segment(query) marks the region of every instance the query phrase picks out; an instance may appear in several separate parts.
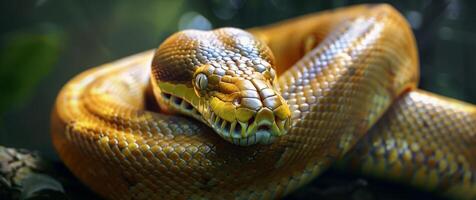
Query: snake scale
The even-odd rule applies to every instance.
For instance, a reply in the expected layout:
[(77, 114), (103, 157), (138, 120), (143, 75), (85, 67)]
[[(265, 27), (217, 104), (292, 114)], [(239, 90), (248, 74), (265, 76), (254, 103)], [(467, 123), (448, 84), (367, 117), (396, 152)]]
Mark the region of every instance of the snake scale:
[(384, 5), (360, 5), (313, 14), (246, 31), (233, 28), (223, 28), (210, 31), (189, 30), (177, 33), (165, 40), (157, 50), (144, 52), (85, 71), (68, 82), (58, 95), (52, 116), (52, 136), (55, 148), (69, 169), (95, 192), (109, 199), (273, 199), (285, 196), (316, 177), (334, 163), (365, 174), (408, 184), (454, 198), (476, 199), (476, 137), (476, 106), (417, 89), (418, 73), (418, 57), (414, 37), (405, 19), (392, 6)]

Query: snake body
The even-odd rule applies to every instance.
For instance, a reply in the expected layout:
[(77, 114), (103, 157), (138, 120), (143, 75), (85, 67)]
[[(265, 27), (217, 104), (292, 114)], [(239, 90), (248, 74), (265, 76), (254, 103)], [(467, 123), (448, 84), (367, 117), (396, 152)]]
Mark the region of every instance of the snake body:
[[(412, 32), (404, 18), (389, 5), (360, 5), (310, 15), (246, 31), (228, 28), (207, 32), (191, 32), (179, 33), (166, 40), (157, 51), (149, 51), (125, 58), (85, 71), (68, 82), (58, 95), (52, 116), (52, 138), (59, 155), (71, 171), (93, 190), (108, 199), (231, 199), (272, 199), (282, 197), (310, 181), (336, 162), (347, 168), (383, 178), (399, 181), (451, 197), (472, 199), (476, 197), (475, 155), (476, 106), (417, 89), (418, 71), (418, 56)], [(223, 50), (241, 58), (218, 54), (213, 50), (202, 52), (207, 47), (224, 48), (228, 46), (232, 48)], [(244, 71), (231, 73), (233, 66), (241, 69), (240, 63), (244, 63)], [(254, 84), (239, 86), (245, 79)], [(244, 114), (237, 114), (239, 108), (246, 108)]]

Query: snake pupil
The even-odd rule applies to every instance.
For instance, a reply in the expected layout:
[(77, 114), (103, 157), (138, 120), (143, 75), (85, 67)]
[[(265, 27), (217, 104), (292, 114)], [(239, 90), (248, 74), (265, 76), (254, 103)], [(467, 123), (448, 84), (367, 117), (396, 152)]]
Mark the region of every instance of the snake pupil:
[(208, 79), (206, 75), (202, 73), (201, 73), (197, 75), (196, 78), (195, 83), (196, 81), (196, 86), (201, 90), (205, 90), (207, 88), (208, 84)]

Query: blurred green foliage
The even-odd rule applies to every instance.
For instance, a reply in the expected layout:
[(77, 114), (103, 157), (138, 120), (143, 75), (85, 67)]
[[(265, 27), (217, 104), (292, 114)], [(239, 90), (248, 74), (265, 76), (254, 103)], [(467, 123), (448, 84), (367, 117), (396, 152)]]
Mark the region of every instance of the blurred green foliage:
[(13, 32), (4, 37), (5, 44), (0, 50), (0, 89), (2, 96), (0, 99), (0, 114), (4, 112), (10, 106), (24, 102), (25, 99), (31, 95), (32, 91), (41, 79), (49, 73), (58, 59), (63, 39), (61, 32), (36, 33), (22, 32)]

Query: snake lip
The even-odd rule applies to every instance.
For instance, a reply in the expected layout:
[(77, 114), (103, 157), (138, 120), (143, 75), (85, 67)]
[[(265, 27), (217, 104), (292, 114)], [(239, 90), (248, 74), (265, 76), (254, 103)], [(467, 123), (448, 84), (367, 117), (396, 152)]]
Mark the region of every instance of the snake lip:
[(198, 111), (191, 103), (184, 99), (168, 93), (162, 92), (161, 95), (160, 101), (164, 103), (170, 107), (175, 110), (179, 110), (179, 111), (198, 119), (200, 119), (200, 114)]
[(223, 119), (216, 114), (212, 110), (208, 121), (211, 127), (224, 139), (236, 145), (243, 146), (249, 146), (257, 144), (268, 144), (272, 143), (278, 134), (274, 133), (272, 126), (267, 124), (256, 126), (255, 122), (252, 123), (252, 126), (247, 123), (242, 122), (238, 121), (230, 122)]
[(236, 145), (243, 146), (249, 146), (257, 144), (271, 144), (275, 139), (277, 137), (285, 134), (286, 129), (284, 124), (286, 120), (276, 120), (275, 122), (265, 121), (259, 122), (253, 119), (247, 122), (235, 121), (230, 122), (222, 118), (210, 109), (209, 110), (209, 117), (206, 117), (199, 113), (196, 107), (185, 99), (166, 92), (162, 92), (161, 97), (159, 101), (173, 111), (178, 111), (182, 113), (193, 117), (199, 120), (206, 122), (224, 139)]

